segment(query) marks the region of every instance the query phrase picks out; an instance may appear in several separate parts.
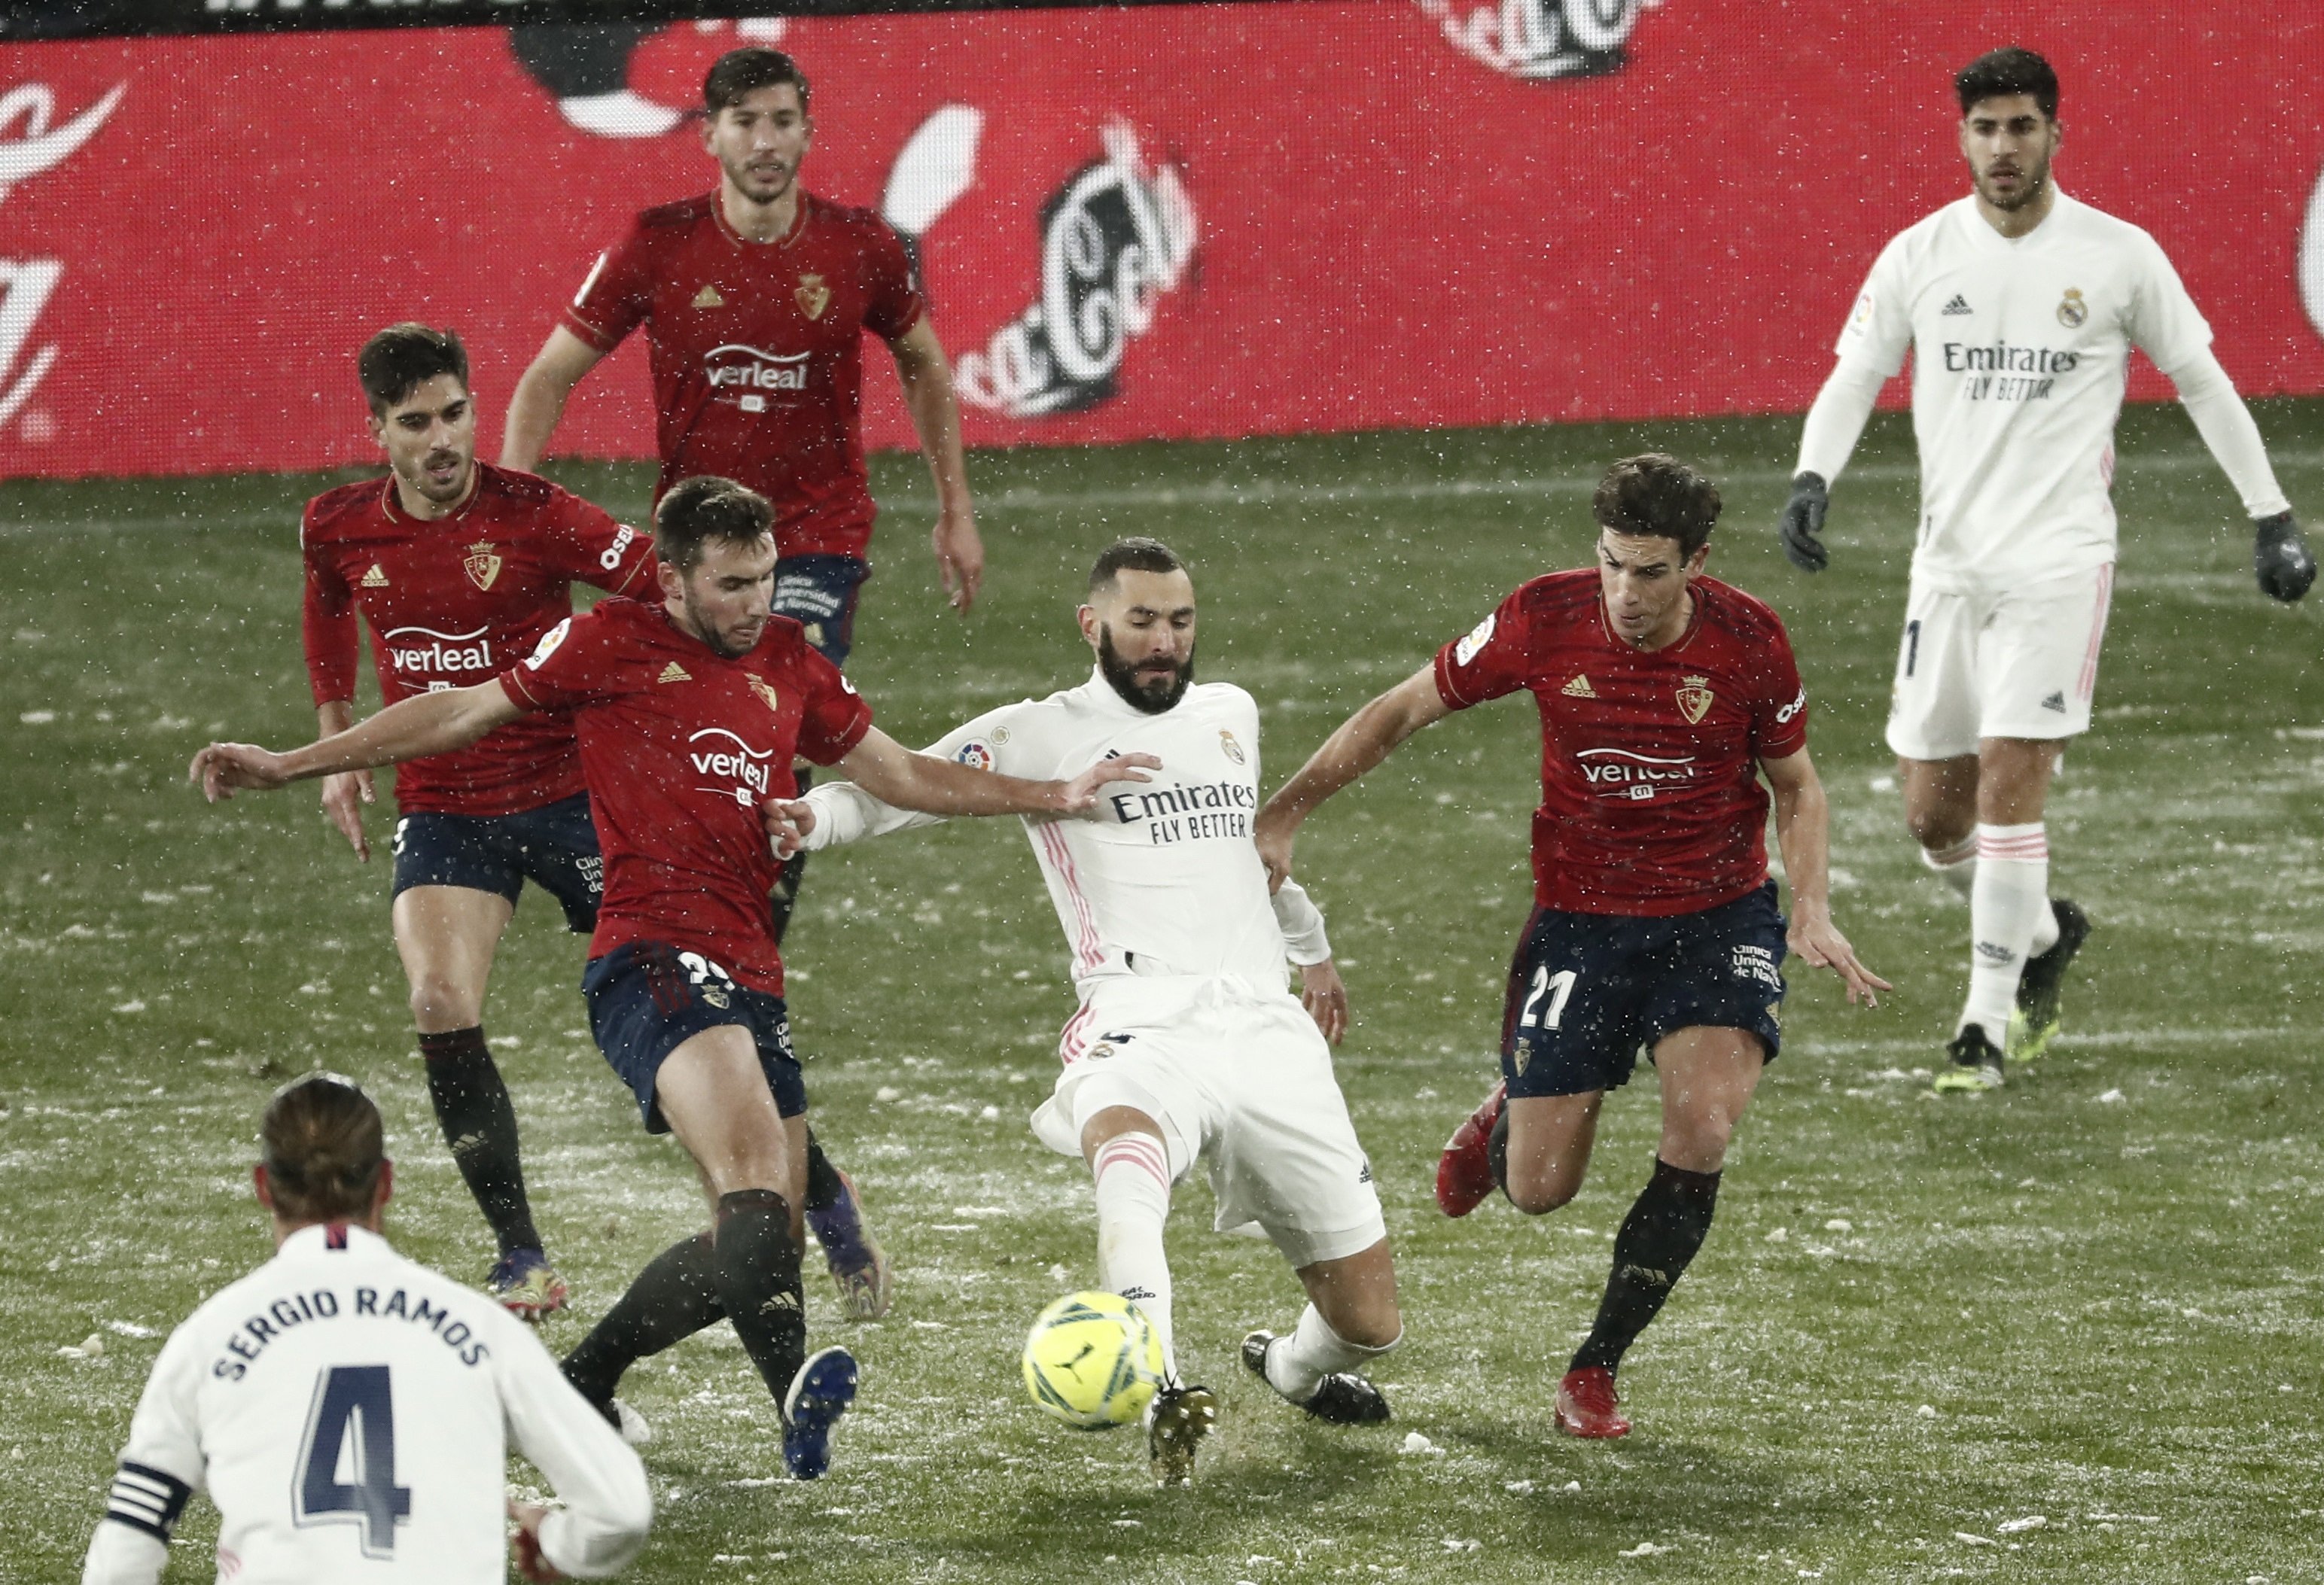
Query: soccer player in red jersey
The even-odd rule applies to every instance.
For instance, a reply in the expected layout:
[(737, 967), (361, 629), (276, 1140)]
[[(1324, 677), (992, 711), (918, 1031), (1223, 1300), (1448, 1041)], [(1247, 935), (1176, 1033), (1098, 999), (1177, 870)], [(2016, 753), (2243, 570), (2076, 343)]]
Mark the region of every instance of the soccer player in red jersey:
[[(1527, 581), (1470, 632), (1343, 723), (1260, 812), (1254, 835), (1272, 873), (1287, 876), (1296, 828), (1313, 808), (1382, 761), (1404, 739), (1450, 713), (1523, 689), (1533, 693), (1543, 727), (1542, 800), (1532, 826), (1536, 905), (1511, 967), (1501, 1046), (1503, 1080), (1454, 1137), (1439, 1166), (1438, 1199), (1448, 1215), (1465, 1215), (1499, 1185), (1522, 1212), (1537, 1215), (1564, 1205), (1582, 1185), (1605, 1091), (1627, 1083), (1643, 1045), (1660, 1076), (1663, 1124), (1654, 1175), (1620, 1227), (1600, 1313), (1556, 1394), (1556, 1424), (1581, 1437), (1624, 1435), (1613, 1380), (1623, 1352), (1655, 1314), (1708, 1234), (1727, 1145), (1765, 1066), (1780, 1048), (1781, 964), (1787, 950), (1841, 975), (1852, 1003), (1889, 987), (1861, 965), (1828, 910), (1828, 805), (1806, 749), (1806, 697), (1782, 622), (1765, 604), (1702, 573), (1721, 498), (1708, 479), (1667, 456), (1648, 454), (1615, 464), (1595, 492), (1599, 567)], [(1768, 876), (1763, 833), (1770, 798), (1793, 893), (1788, 931)]]
[[(373, 433), (389, 458), (389, 475), (335, 489), (309, 502), (302, 523), (304, 650), (322, 734), (352, 725), (361, 612), (384, 703), (472, 683), (521, 658), (573, 610), (569, 585), (579, 580), (616, 594), (641, 581), (653, 561), (649, 538), (549, 483), (475, 461), (475, 412), (465, 349), (452, 332), (401, 323), (374, 336), (357, 356)], [(571, 723), (545, 714), (507, 723), (471, 747), (410, 762), (397, 776), (392, 917), (434, 1108), (445, 1138), (499, 1245), (486, 1287), (528, 1320), (561, 1306), (567, 1292), (544, 1252), (525, 1191), (515, 1110), (482, 1030), (482, 1009), (494, 954), (528, 877), (558, 899), (573, 929), (591, 929), (601, 880), (599, 855)], [(360, 806), (374, 798), (368, 770), (327, 778), (323, 807), (362, 859), (370, 857)]]
[(807, 1099), (784, 1009), (782, 963), (764, 903), (777, 869), (800, 835), (788, 812), (794, 755), (843, 769), (875, 797), (901, 807), (944, 814), (1086, 815), (1104, 785), (1144, 780), (1150, 755), (1112, 758), (1066, 781), (1024, 781), (907, 751), (872, 726), (870, 708), (792, 621), (769, 610), (777, 558), (768, 502), (730, 480), (682, 480), (656, 510), (658, 604), (614, 597), (551, 630), (525, 661), (476, 685), (405, 699), (348, 730), (282, 755), (250, 744), (210, 744), (189, 769), (209, 798), (455, 751), (540, 711), (571, 719), (606, 863), (585, 987), (597, 1044), (636, 1095), (648, 1131), (674, 1133), (694, 1159), (714, 1207), (715, 1225), (658, 1256), (564, 1364), (568, 1379), (612, 1418), (613, 1389), (628, 1365), (727, 1317), (782, 1407), (784, 1461), (797, 1478), (814, 1479), (826, 1467), (830, 1430), (855, 1395), (856, 1364), (843, 1348), (807, 1356), (799, 1269)]

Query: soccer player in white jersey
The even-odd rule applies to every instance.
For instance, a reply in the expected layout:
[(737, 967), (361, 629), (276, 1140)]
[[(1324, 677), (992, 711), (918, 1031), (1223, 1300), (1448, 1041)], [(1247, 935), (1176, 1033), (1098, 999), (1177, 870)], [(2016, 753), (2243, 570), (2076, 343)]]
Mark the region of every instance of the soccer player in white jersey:
[[(1094, 1175), (1101, 1283), (1135, 1303), (1159, 1332), (1169, 1369), (1148, 1420), (1148, 1451), (1158, 1482), (1182, 1484), (1217, 1411), (1213, 1394), (1180, 1379), (1172, 1346), (1172, 1281), (1162, 1239), (1172, 1185), (1206, 1159), (1222, 1231), (1256, 1222), (1296, 1269), (1310, 1300), (1289, 1336), (1255, 1331), (1242, 1341), (1242, 1362), (1284, 1397), (1327, 1423), (1376, 1423), (1390, 1416), (1379, 1390), (1356, 1371), (1397, 1344), (1401, 1333), (1393, 1266), (1377, 1193), (1334, 1075), (1329, 1046), (1344, 1034), (1348, 1006), (1318, 910), (1296, 884), (1273, 895), (1251, 837), (1259, 771), (1259, 712), (1252, 696), (1230, 683), (1194, 684), (1195, 606), (1192, 580), (1177, 557), (1155, 539), (1129, 539), (1098, 558), (1078, 622), (1098, 664), (1083, 686), (986, 713), (926, 751), (1015, 776), (1139, 751), (1161, 759), (1151, 785), (1113, 787), (1096, 819), (1026, 825), (1070, 948), (1079, 1008), (1061, 1035), (1062, 1074), (1032, 1123), (1044, 1144), (1085, 1159)], [(810, 849), (934, 822), (881, 803), (851, 784), (831, 783), (790, 806)], [(1302, 999), (1286, 989), (1286, 958), (1300, 966)]]
[[(193, 1491), (207, 1488), (221, 1514), (217, 1578), (241, 1585), (304, 1585), (321, 1580), (426, 1581), (426, 1585), (497, 1585), (507, 1578), (509, 1517), (517, 1519), (516, 1562), (526, 1580), (610, 1577), (642, 1549), (653, 1507), (640, 1460), (564, 1378), (528, 1326), (487, 1297), (396, 1254), (380, 1232), (392, 1179), (377, 1109), (351, 1079), (317, 1072), (278, 1091), (264, 1114), (255, 1195), (271, 1214), (278, 1253), (263, 1267), (206, 1301), (163, 1346), (143, 1396), (83, 1571), (84, 1585), (152, 1585), (162, 1576), (171, 1533)], [(564, 1507), (511, 1507), (504, 1493), (510, 1439), (554, 1486)]]
[(1975, 190), (1896, 235), (1879, 254), (1839, 339), (1837, 364), (1809, 412), (1781, 531), (1789, 558), (1810, 573), (1823, 568), (1827, 488), (1847, 461), (1883, 385), (1911, 352), (1923, 502), (1886, 742), (1898, 756), (1907, 824), (1927, 863), (1971, 903), (1970, 986), (1937, 1089), (1985, 1091), (2003, 1083), (2005, 1046), (2019, 1061), (2038, 1055), (2058, 1027), (2061, 980), (2089, 928), (2073, 902), (2049, 898), (2044, 797), (2063, 742), (2087, 730), (2116, 552), (2113, 437), (2134, 346), (2165, 373), (2255, 523), (2256, 579), (2272, 599), (2298, 601), (2317, 567), (2273, 475), (2256, 425), (2210, 349), (2211, 333), (2162, 250), (2146, 232), (2061, 194), (2050, 172), (2061, 136), (2057, 76), (2038, 54), (2010, 47), (1985, 54), (1957, 74), (1960, 145)]

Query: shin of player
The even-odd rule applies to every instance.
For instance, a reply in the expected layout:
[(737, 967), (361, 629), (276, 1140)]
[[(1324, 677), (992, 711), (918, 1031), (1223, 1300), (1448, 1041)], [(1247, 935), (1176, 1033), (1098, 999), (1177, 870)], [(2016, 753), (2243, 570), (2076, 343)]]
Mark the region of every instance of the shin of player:
[[(1079, 1008), (1061, 1037), (1059, 1081), (1032, 1121), (1044, 1144), (1087, 1162), (1094, 1182), (1101, 1283), (1135, 1303), (1162, 1333), (1170, 1376), (1148, 1418), (1148, 1451), (1157, 1480), (1185, 1481), (1217, 1408), (1211, 1392), (1179, 1378), (1165, 1232), (1173, 1186), (1201, 1161), (1208, 1164), (1222, 1230), (1256, 1222), (1294, 1268), (1309, 1302), (1289, 1333), (1253, 1332), (1242, 1341), (1243, 1364), (1313, 1416), (1342, 1424), (1387, 1420), (1386, 1399), (1360, 1372), (1402, 1335), (1392, 1261), (1371, 1176), (1333, 1072), (1330, 1047), (1345, 1031), (1348, 1005), (1318, 909), (1296, 884), (1270, 894), (1248, 821), (1258, 802), (1259, 710), (1250, 695), (1228, 683), (1194, 684), (1195, 602), (1190, 575), (1167, 546), (1143, 539), (1120, 541), (1098, 558), (1078, 620), (1096, 668), (1083, 686), (993, 711), (952, 732), (927, 752), (999, 773), (1041, 777), (1111, 754), (1153, 754), (1164, 768), (1153, 788), (1117, 789), (1091, 822), (1026, 825), (1070, 949)], [(927, 823), (856, 787), (826, 784), (809, 793), (807, 842), (823, 847)], [(1299, 966), (1303, 996), (1284, 990), (1286, 960)]]
[[(1806, 698), (1781, 621), (1760, 601), (1702, 575), (1720, 498), (1707, 478), (1668, 457), (1651, 454), (1615, 464), (1594, 495), (1598, 568), (1535, 578), (1406, 681), (1372, 701), (1342, 725), (1259, 813), (1258, 846), (1274, 875), (1287, 876), (1296, 831), (1310, 811), (1386, 759), (1403, 740), (1450, 713), (1522, 690), (1534, 695), (1543, 725), (1542, 802), (1533, 826), (1536, 906), (1513, 962), (1504, 1013), (1501, 1081), (1454, 1137), (1439, 1166), (1438, 1201), (1449, 1214), (1463, 1216), (1499, 1187), (1519, 1209), (1536, 1215), (1566, 1204), (1583, 1183), (1605, 1092), (1628, 1082), (1637, 1049), (1647, 1047), (1661, 1087), (1662, 1130), (1652, 1175), (1621, 1226), (1597, 1321), (1556, 1394), (1557, 1424), (1577, 1436), (1623, 1435), (1613, 1378), (1625, 1350), (1655, 1315), (1707, 1236), (1729, 1138), (1779, 1040), (1786, 952), (1840, 973), (1852, 1002), (1883, 989), (1831, 923), (1827, 898), (1827, 803), (1806, 750)], [(1789, 926), (1777, 909), (1762, 835), (1771, 800), (1792, 893)]]
[(2051, 171), (2062, 140), (2057, 74), (2039, 54), (2011, 47), (1983, 55), (1957, 74), (1958, 141), (1973, 191), (1894, 237), (1877, 260), (1840, 336), (1836, 366), (1808, 414), (1781, 535), (1793, 562), (1812, 573), (1830, 559), (1819, 537), (1829, 497), (1884, 383), (1913, 353), (1913, 419), (1923, 460), (1922, 508), (1887, 740), (1898, 758), (1908, 826), (1928, 865), (1970, 903), (1970, 982), (1936, 1088), (1974, 1092), (2001, 1085), (2006, 1060), (2037, 1056), (2060, 1025), (2060, 986), (2090, 926), (2074, 902), (2049, 897), (2045, 795), (2063, 742), (2088, 729), (2116, 554), (2114, 433), (2134, 346), (2166, 373), (2254, 522), (2254, 567), (2263, 593), (2282, 603), (2301, 599), (2317, 569), (2271, 469), (2258, 429), (2210, 348), (2211, 333), (2157, 242), (2142, 229), (2064, 196)]

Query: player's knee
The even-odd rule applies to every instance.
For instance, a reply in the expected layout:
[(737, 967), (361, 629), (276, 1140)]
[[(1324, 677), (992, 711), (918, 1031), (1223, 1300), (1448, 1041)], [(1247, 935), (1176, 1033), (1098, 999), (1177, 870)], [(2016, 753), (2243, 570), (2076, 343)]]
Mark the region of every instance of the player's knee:
[(1580, 1181), (1569, 1175), (1554, 1172), (1529, 1175), (1521, 1174), (1512, 1167), (1506, 1190), (1508, 1199), (1515, 1207), (1527, 1215), (1541, 1215), (1557, 1211), (1569, 1203), (1579, 1191)]
[(1974, 810), (1962, 810), (1941, 804), (1924, 807), (1907, 807), (1904, 816), (1908, 832), (1923, 850), (1935, 852), (1956, 847), (1973, 832), (1975, 825)]
[(481, 997), (452, 977), (437, 974), (421, 974), (410, 980), (409, 1005), (417, 1027), (425, 1031), (466, 1028), (481, 1024)]

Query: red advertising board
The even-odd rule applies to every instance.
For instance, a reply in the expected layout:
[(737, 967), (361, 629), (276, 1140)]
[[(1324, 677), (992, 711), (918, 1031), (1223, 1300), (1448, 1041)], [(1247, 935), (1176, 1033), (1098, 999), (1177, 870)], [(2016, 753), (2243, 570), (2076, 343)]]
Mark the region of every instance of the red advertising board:
[[(1357, 2), (530, 30), (490, 29), (29, 45), (0, 54), (0, 475), (167, 474), (319, 466), (368, 457), (351, 355), (372, 328), (405, 318), (456, 326), (469, 342), (490, 416), (597, 257), (636, 208), (708, 189), (715, 173), (682, 108), (712, 58), (744, 40), (778, 41), (816, 80), (810, 189), (885, 212), (916, 245), (976, 445), (1792, 410), (1811, 400), (1859, 279), (1886, 236), (1962, 191), (1949, 73), (2001, 37), (1983, 14), (1925, 0), (1360, 0)], [(2061, 186), (2155, 233), (2211, 321), (2224, 363), (2246, 392), (2324, 392), (2324, 128), (2307, 109), (2324, 51), (2324, 13), (2281, 5), (2173, 8), (2056, 0), (2015, 32), (2059, 64), (2065, 82)], [(568, 454), (648, 456), (653, 432), (641, 348), (629, 345), (583, 385), (556, 441)], [(866, 415), (873, 445), (910, 442), (894, 380), (874, 369)], [(2143, 368), (2133, 396), (2168, 394)]]

